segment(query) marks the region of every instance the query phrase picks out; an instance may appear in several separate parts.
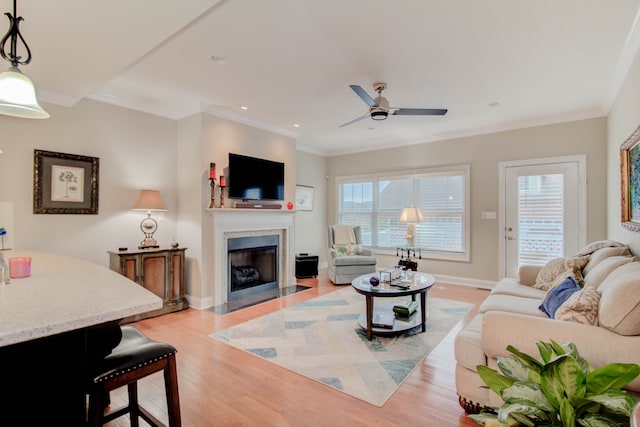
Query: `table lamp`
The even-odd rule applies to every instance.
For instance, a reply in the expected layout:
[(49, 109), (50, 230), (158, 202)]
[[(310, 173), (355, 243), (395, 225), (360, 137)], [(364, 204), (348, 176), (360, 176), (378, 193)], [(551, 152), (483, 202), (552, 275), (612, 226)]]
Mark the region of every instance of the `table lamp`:
[(138, 197), (131, 210), (147, 211), (147, 218), (143, 219), (140, 224), (140, 228), (146, 238), (140, 242), (139, 249), (155, 248), (159, 248), (157, 241), (153, 239), (153, 235), (157, 229), (157, 221), (151, 217), (151, 211), (167, 211), (159, 191), (155, 190), (140, 190)]
[(408, 247), (413, 247), (415, 243), (415, 223), (424, 221), (424, 218), (421, 209), (412, 205), (404, 208), (398, 221), (407, 223), (407, 231), (406, 238)]

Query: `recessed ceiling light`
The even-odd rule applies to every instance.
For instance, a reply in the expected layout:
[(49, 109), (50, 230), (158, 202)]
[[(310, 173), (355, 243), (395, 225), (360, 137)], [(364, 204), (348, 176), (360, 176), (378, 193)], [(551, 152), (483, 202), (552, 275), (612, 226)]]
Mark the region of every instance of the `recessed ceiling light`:
[(227, 62), (226, 58), (221, 56), (212, 55), (208, 58), (216, 64), (226, 64)]
[(244, 106), (239, 107), (243, 110), (248, 110), (248, 107)]
[(298, 128), (300, 127), (300, 125), (296, 123), (292, 125), (295, 127)]

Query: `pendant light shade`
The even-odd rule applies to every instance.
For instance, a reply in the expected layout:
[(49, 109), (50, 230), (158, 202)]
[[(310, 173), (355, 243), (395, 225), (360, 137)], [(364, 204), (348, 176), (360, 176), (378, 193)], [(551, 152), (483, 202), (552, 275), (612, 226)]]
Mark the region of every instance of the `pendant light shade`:
[(30, 118), (43, 119), (51, 117), (38, 103), (34, 86), (31, 80), (25, 75), (16, 66), (12, 66), (7, 70), (0, 74), (0, 114), (24, 118)]
[[(11, 64), (8, 70), (0, 74), (0, 114), (17, 117), (41, 119), (48, 118), (49, 114), (38, 104), (34, 86), (31, 80), (19, 70), (18, 65), (26, 65), (31, 61), (32, 57), (30, 50), (19, 29), (19, 24), (24, 18), (17, 16), (17, 1), (13, 0), (13, 14), (5, 13), (10, 22), (9, 30), (0, 42), (0, 56)], [(17, 51), (18, 41), (22, 43), (26, 51), (26, 57), (20, 56)], [(9, 43), (9, 52), (5, 47)]]

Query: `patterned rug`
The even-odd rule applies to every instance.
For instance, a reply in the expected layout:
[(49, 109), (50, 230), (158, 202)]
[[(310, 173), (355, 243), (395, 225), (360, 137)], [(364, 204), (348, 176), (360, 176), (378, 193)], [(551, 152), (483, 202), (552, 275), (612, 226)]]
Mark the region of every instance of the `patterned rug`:
[[(473, 305), (467, 303), (435, 298), (427, 296), (428, 321), (426, 333), (422, 333), (420, 326), (396, 336), (375, 336), (371, 342), (366, 339), (366, 332), (358, 326), (358, 317), (365, 309), (365, 297), (348, 287), (212, 334), (212, 338), (251, 353), (290, 370), (313, 379), (377, 406), (382, 406), (415, 368), (439, 343)], [(385, 298), (375, 300), (378, 304), (394, 302), (400, 299)]]

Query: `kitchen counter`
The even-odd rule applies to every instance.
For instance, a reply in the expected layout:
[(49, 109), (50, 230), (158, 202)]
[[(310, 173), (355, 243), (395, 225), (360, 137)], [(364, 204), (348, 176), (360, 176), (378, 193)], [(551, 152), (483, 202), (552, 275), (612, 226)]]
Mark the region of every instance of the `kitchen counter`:
[[(90, 355), (96, 331), (107, 326), (114, 327), (123, 318), (163, 307), (161, 299), (132, 281), (105, 267), (77, 259), (49, 253), (26, 250), (8, 250), (3, 252), (6, 263), (13, 257), (28, 256), (32, 257), (30, 277), (10, 279), (10, 283), (0, 287), (0, 366), (2, 377), (0, 392), (0, 425), (48, 425), (85, 426), (86, 385), (91, 361)], [(15, 408), (26, 406), (32, 410), (19, 411)]]
[(30, 277), (11, 279), (11, 283), (0, 287), (0, 347), (83, 328), (120, 319), (162, 307), (161, 299), (133, 282), (105, 267), (81, 260), (55, 254), (25, 250), (9, 250), (3, 252), (7, 266), (11, 257), (32, 256)]

